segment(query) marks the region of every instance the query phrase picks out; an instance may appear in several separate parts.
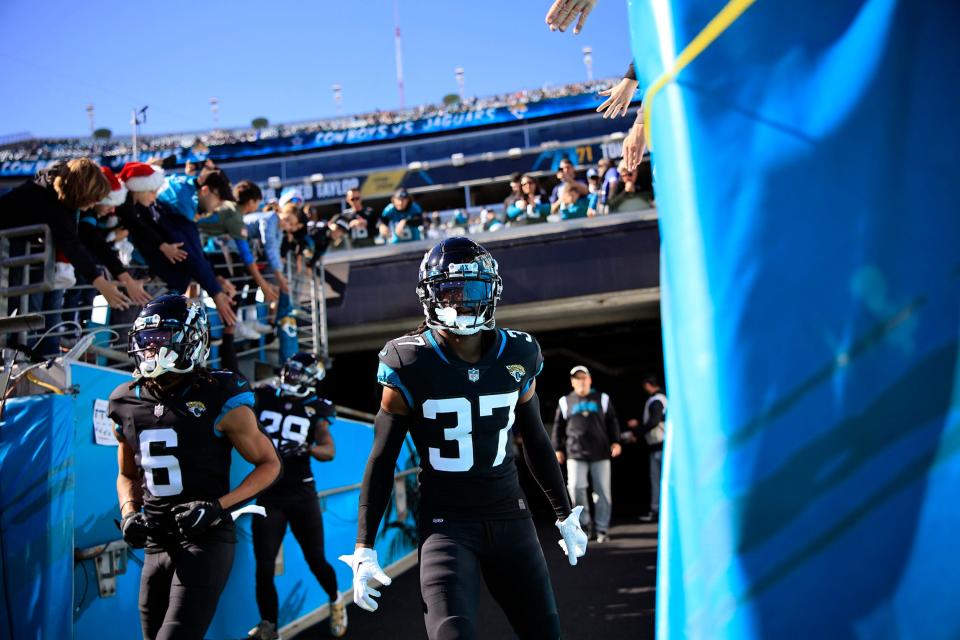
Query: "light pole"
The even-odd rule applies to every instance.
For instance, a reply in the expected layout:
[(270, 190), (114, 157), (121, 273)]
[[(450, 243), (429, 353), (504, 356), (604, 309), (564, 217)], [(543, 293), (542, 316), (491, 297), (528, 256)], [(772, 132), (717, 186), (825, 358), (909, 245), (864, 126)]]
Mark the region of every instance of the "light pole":
[(455, 67), (455, 75), (461, 104), (465, 103), (465, 86), (464, 69), (461, 67)]
[(211, 97), (209, 100), (212, 117), (214, 125), (214, 129), (217, 129), (219, 126), (219, 100), (215, 97)]
[(402, 111), (405, 107), (405, 102), (402, 57), (402, 44), (399, 17), (399, 0), (394, 0), (394, 7), (395, 29), (394, 34), (396, 71), (399, 102), (399, 106)]
[(592, 55), (592, 48), (588, 46), (584, 46), (582, 50), (583, 56), (583, 62), (586, 68), (587, 78), (588, 82), (592, 82), (593, 78)]
[(95, 109), (93, 104), (88, 104), (86, 107), (86, 111), (89, 123), (91, 137), (92, 139), (95, 129), (94, 111)]
[(342, 115), (342, 88), (340, 84), (333, 84), (331, 88), (333, 93), (333, 98), (335, 103), (335, 107), (337, 115)]
[(146, 112), (149, 106), (145, 106), (138, 110), (133, 108), (131, 123), (133, 129), (132, 133), (133, 161), (139, 161), (138, 138), (139, 126), (146, 123)]

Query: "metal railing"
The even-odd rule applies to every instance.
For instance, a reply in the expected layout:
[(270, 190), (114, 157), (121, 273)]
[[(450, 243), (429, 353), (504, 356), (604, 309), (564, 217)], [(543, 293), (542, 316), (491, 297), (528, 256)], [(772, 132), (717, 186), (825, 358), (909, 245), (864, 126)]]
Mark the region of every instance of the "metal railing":
[[(41, 327), (20, 327), (17, 332), (0, 335), (0, 346), (16, 348), (5, 350), (0, 372), (6, 379), (13, 371), (13, 381), (19, 380), (18, 373), (42, 359), (58, 363), (68, 358), (129, 372), (134, 366), (127, 353), (126, 334), (136, 316), (136, 309), (121, 311), (112, 310), (91, 284), (77, 284), (69, 288), (70, 299), (81, 301), (65, 305), (54, 302), (45, 306), (54, 287), (54, 261), (51, 235), (46, 225), (32, 225), (0, 231), (0, 312), (21, 314), (29, 311), (43, 319)], [(325, 359), (327, 351), (325, 312), (322, 283), (323, 270), (303, 265), (298, 271), (297, 260), (288, 254), (286, 264), (294, 320), (295, 334), (300, 350), (310, 350)], [(225, 278), (237, 289), (241, 307), (254, 306), (258, 320), (276, 313), (275, 307), (264, 303), (262, 294), (247, 271), (242, 269)], [(248, 345), (238, 338), (237, 358), (242, 364), (258, 360), (277, 366), (276, 348), (280, 339), (277, 335), (272, 344), (262, 337)], [(210, 312), (214, 335), (222, 333), (224, 325), (215, 312), (212, 298), (197, 288), (198, 295)], [(144, 286), (152, 297), (166, 292), (168, 287), (161, 281), (153, 279)], [(211, 255), (214, 269), (226, 273), (228, 258), (218, 252)], [(125, 269), (135, 277), (147, 275), (147, 266), (128, 264)], [(41, 391), (32, 379), (26, 393)], [(219, 352), (209, 361), (213, 367), (219, 364)], [(36, 349), (42, 345), (49, 350), (43, 357)], [(46, 294), (48, 299), (42, 300), (35, 294)], [(54, 348), (45, 342), (53, 340)]]
[[(74, 549), (74, 565), (87, 561), (93, 560), (95, 565), (99, 596), (102, 598), (114, 596), (116, 592), (116, 577), (125, 573), (127, 566), (127, 558), (133, 551), (121, 538), (108, 541), (91, 547)], [(318, 491), (316, 495), (322, 507), (324, 499), (333, 496), (359, 490), (362, 487), (360, 483)], [(395, 474), (394, 479), (395, 490), (400, 491), (405, 478), (420, 471), (420, 467), (414, 467)]]
[[(47, 225), (37, 224), (0, 230), (0, 291), (5, 298), (19, 298), (18, 307), (22, 315), (29, 305), (29, 295), (51, 291), (54, 287), (55, 266), (51, 233)], [(32, 278), (34, 271), (40, 271), (41, 279)], [(21, 340), (27, 335), (22, 332), (18, 334)], [(14, 283), (13, 279), (19, 279), (20, 283)], [(6, 307), (0, 309), (6, 315)]]

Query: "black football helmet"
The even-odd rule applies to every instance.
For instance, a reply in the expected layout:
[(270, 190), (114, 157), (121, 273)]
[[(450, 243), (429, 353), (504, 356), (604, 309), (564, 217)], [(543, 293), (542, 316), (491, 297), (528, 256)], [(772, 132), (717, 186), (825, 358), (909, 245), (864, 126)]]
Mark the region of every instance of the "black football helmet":
[(135, 377), (155, 378), (166, 373), (187, 373), (205, 362), (209, 349), (209, 331), (206, 313), (202, 305), (181, 295), (166, 294), (153, 299), (140, 312), (128, 334), (129, 353), (134, 359), (136, 366)]
[(325, 368), (323, 364), (315, 355), (305, 352), (299, 352), (286, 361), (280, 372), (280, 389), (283, 394), (295, 397), (302, 398), (315, 393), (317, 385), (325, 378)]
[(498, 265), (489, 252), (480, 245), (465, 237), (453, 237), (441, 241), (425, 254), (420, 267), (417, 293), (424, 310), (427, 326), (434, 329), (443, 329), (459, 335), (469, 335), (495, 327), (495, 310), (502, 291), (502, 281), (498, 273)]

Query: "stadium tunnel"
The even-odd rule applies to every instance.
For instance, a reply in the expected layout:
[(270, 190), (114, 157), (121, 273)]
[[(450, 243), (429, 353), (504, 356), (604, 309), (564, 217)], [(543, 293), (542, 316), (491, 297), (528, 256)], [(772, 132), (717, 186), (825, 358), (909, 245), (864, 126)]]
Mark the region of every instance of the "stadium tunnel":
[[(537, 383), (545, 424), (550, 430), (558, 399), (570, 391), (569, 370), (578, 363), (590, 368), (596, 389), (609, 393), (623, 429), (629, 418), (640, 418), (645, 398), (639, 381), (650, 372), (662, 378), (663, 362), (659, 283), (659, 241), (656, 212), (647, 211), (573, 222), (554, 229), (527, 227), (478, 238), (498, 260), (505, 291), (498, 311), (498, 326), (532, 333), (540, 343), (546, 363)], [(377, 352), (387, 340), (416, 328), (423, 318), (413, 285), (423, 252), (433, 241), (422, 241), (397, 250), (375, 248), (351, 252), (342, 259), (334, 255), (327, 257), (328, 330), (333, 364), (320, 392), (340, 404), (373, 413), (378, 409), (381, 389), (376, 380)], [(648, 490), (647, 456), (643, 444), (625, 445), (623, 455), (613, 463), (615, 518), (642, 513)], [(529, 485), (527, 492), (535, 507), (547, 508), (540, 491)]]

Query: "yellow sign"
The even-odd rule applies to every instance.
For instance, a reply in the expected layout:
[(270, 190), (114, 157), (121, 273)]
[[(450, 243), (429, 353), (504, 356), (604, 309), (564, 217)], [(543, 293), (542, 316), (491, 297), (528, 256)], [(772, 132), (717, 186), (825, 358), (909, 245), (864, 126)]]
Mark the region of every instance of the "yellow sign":
[(405, 168), (386, 171), (376, 172), (369, 174), (361, 189), (361, 195), (364, 197), (374, 197), (386, 195), (390, 195), (400, 184), (406, 172)]

